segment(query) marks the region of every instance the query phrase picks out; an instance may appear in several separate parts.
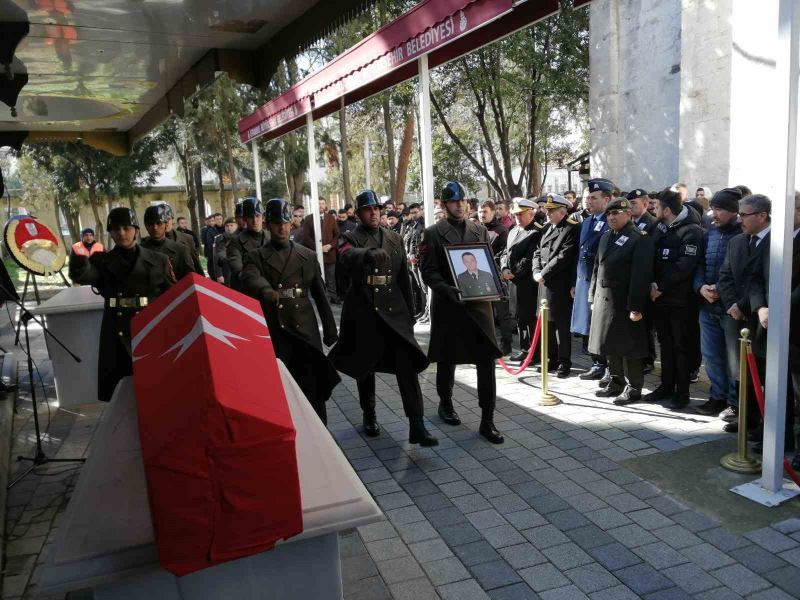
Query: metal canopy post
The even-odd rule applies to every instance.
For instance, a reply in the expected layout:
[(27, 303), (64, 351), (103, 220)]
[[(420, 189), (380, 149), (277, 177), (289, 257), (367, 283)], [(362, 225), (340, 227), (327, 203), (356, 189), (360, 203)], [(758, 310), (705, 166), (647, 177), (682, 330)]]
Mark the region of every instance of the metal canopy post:
[(371, 152), (370, 141), (368, 137), (365, 137), (364, 155), (365, 165), (365, 189), (371, 189)]
[(313, 115), (310, 113), (306, 115), (308, 151), (308, 175), (311, 193), (311, 211), (313, 220), (314, 232), (316, 243), (316, 252), (323, 279), (325, 279), (325, 274), (321, 235), (321, 227), (319, 207), (319, 197), (316, 173), (316, 166), (317, 166), (314, 136), (314, 128)]
[[(427, 55), (423, 55), (418, 60), (419, 84), (418, 97), (420, 124), (421, 173), (425, 222), (426, 227), (432, 226), (434, 222), (434, 188), (432, 158), (432, 145), (430, 99), (430, 81)], [(394, 200), (402, 203), (402, 198)]]
[(776, 164), (781, 171), (776, 179), (779, 187), (772, 209), (770, 256), (769, 317), (765, 387), (765, 409), (762, 487), (774, 493), (781, 490), (783, 481), (784, 434), (785, 428), (785, 404), (787, 399), (788, 345), (790, 309), (792, 242), (797, 146), (799, 44), (800, 40), (800, 0), (780, 0), (777, 51), (776, 87), (774, 97), (777, 102), (774, 125), (777, 157)]
[(255, 182), (256, 196), (260, 202), (262, 199), (261, 189), (260, 166), (260, 160), (258, 152), (257, 141), (253, 139), (252, 143), (252, 147), (254, 168), (254, 176)]

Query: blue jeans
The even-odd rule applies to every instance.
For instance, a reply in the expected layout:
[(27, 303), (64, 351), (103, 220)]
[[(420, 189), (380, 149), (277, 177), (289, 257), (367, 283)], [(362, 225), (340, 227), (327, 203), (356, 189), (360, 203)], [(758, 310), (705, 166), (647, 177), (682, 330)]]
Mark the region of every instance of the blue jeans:
[(701, 308), (699, 317), (701, 336), (701, 349), (706, 371), (710, 381), (710, 399), (724, 400), (730, 405), (734, 406), (738, 405), (738, 397), (737, 388), (739, 355), (739, 328), (741, 324), (726, 314), (719, 315)]

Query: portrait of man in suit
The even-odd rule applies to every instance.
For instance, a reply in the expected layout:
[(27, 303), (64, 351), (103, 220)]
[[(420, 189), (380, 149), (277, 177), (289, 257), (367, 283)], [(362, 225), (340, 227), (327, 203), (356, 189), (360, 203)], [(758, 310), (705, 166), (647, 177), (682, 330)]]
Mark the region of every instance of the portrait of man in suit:
[(453, 253), (460, 253), (460, 261), (454, 256), (450, 257), (457, 273), (457, 285), (462, 293), (462, 299), (477, 299), (487, 297), (499, 297), (498, 287), (486, 254), (479, 249), (455, 251)]

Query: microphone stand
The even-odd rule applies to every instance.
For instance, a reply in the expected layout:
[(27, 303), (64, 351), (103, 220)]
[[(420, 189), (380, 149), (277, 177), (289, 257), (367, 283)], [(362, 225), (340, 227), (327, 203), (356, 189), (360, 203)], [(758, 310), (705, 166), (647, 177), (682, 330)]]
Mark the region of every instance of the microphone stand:
[(46, 455), (43, 449), (36, 394), (36, 388), (33, 375), (34, 368), (30, 344), (29, 331), (29, 321), (34, 321), (42, 327), (43, 332), (53, 340), (79, 364), (82, 360), (74, 353), (46, 327), (44, 323), (30, 312), (20, 301), (14, 299), (5, 286), (0, 283), (0, 291), (5, 292), (7, 297), (19, 307), (21, 311), (20, 319), (24, 327), (28, 374), (33, 409), (34, 423), (36, 435), (36, 452), (34, 457), (17, 456), (18, 461), (28, 461), (32, 463), (30, 467), (8, 484), (7, 489), (11, 488), (28, 475), (37, 467), (49, 463), (74, 462), (84, 463), (87, 458), (51, 458)]

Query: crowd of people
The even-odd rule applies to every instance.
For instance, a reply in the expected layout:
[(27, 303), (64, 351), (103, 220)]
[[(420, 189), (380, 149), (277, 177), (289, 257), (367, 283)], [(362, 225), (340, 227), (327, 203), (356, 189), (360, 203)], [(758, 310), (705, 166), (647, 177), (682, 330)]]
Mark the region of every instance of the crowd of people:
[[(319, 199), (319, 228), (303, 207), (276, 198), (263, 205), (254, 197), (238, 202), (234, 217), (223, 222), (222, 214), (210, 215), (198, 237), (164, 204), (147, 208), (144, 219), (149, 236), (137, 243), (138, 224), (132, 210), (112, 209), (107, 224), (116, 247), (108, 253), (97, 247), (89, 230), (73, 250), (69, 269), (75, 282), (92, 284), (108, 299), (101, 344), (118, 346), (128, 340), (130, 317), (169, 284), (190, 272), (203, 273), (197, 253), (202, 247), (211, 278), (260, 300), (276, 350), (323, 421), (327, 420), (325, 405), (342, 372), (357, 379), (365, 435), (381, 435), (375, 409), (375, 372), (396, 373), (412, 443), (434, 445), (438, 442), (424, 427), (418, 375), (431, 362), (437, 363), (438, 415), (445, 424), (461, 424), (452, 397), (456, 364), (475, 364), (481, 419), (479, 433), (494, 444), (504, 440), (494, 424), (496, 358), (522, 362), (532, 352), (535, 364), (543, 362), (561, 379), (573, 376), (572, 357), (577, 351), (591, 356), (591, 367), (577, 377), (598, 383), (597, 395), (619, 405), (660, 402), (670, 409), (720, 416), (725, 432), (738, 431), (739, 331), (748, 327), (763, 380), (768, 314), (771, 200), (740, 185), (715, 192), (700, 186), (692, 199), (683, 183), (653, 193), (640, 188), (625, 193), (606, 178), (589, 179), (581, 200), (575, 192), (494, 201), (469, 199), (460, 183), (449, 181), (436, 201), (433, 223), (425, 224), (421, 205), (381, 201), (371, 189), (360, 193), (353, 204), (329, 212), (326, 199)], [(790, 380), (785, 448), (800, 449), (800, 255), (800, 194), (795, 204), (790, 349)], [(499, 299), (465, 300), (446, 250), (459, 244), (484, 244), (495, 263)], [(129, 355), (101, 350), (101, 399), (108, 400), (118, 378), (130, 373)], [(549, 302), (549, 356), (538, 358), (538, 347), (531, 347), (542, 300)], [(690, 388), (703, 365), (710, 381), (709, 400), (690, 408)], [(414, 336), (413, 323), (430, 321), (431, 337), (427, 354), (421, 350)], [(644, 375), (653, 370), (657, 355), (660, 360), (659, 386), (644, 394)], [(749, 437), (760, 444), (761, 425), (757, 410), (750, 410)], [(131, 279), (142, 261), (164, 281)], [(321, 232), (322, 266), (316, 259), (316, 231)], [(331, 305), (343, 304), (338, 330)]]

